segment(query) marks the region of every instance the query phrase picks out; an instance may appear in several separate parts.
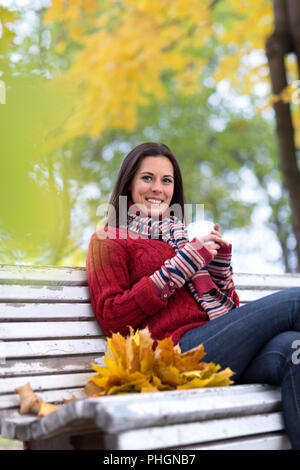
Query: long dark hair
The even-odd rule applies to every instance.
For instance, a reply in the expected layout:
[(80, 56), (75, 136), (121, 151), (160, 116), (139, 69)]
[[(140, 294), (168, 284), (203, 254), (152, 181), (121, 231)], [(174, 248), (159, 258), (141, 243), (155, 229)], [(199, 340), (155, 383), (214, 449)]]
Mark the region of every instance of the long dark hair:
[[(123, 161), (109, 201), (109, 205), (114, 208), (115, 214), (114, 224), (119, 227), (119, 196), (127, 196), (128, 202), (133, 202), (129, 187), (134, 176), (143, 158), (150, 156), (165, 156), (170, 160), (173, 166), (174, 174), (174, 191), (170, 206), (173, 204), (180, 204), (182, 212), (182, 217), (184, 217), (184, 199), (182, 177), (180, 169), (176, 158), (169, 148), (165, 144), (148, 142), (150, 143), (142, 143), (130, 151)], [(107, 225), (111, 225), (110, 213), (108, 210), (107, 219)]]

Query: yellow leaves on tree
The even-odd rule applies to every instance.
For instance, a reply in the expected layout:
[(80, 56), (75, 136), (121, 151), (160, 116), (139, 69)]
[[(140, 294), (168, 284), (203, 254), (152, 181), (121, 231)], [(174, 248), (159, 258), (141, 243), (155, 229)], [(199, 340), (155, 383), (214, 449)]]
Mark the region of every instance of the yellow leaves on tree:
[(147, 328), (133, 333), (132, 329), (126, 338), (117, 333), (107, 340), (107, 352), (104, 358), (105, 366), (99, 366), (93, 363), (93, 368), (97, 373), (90, 381), (85, 388), (85, 392), (90, 396), (97, 396), (135, 392), (155, 392), (167, 390), (206, 387), (227, 386), (234, 382), (229, 378), (234, 374), (229, 367), (222, 371), (220, 366), (213, 363), (200, 362), (205, 355), (203, 345), (184, 353), (181, 352), (179, 345), (174, 346), (172, 339), (168, 338), (157, 341), (157, 348), (153, 348), (154, 342), (151, 337), (149, 330)]
[(71, 27), (73, 27), (75, 22), (82, 21), (82, 18), (97, 11), (99, 7), (99, 2), (96, 0), (53, 0), (50, 8), (46, 10), (44, 21), (49, 22), (55, 20), (59, 18), (63, 20)]
[[(267, 61), (265, 54), (265, 43), (266, 39), (271, 33), (274, 25), (273, 4), (272, 0), (260, 0), (253, 2), (250, 0), (226, 0), (226, 14), (232, 19), (226, 25), (222, 24), (217, 30), (217, 37), (220, 43), (226, 47), (228, 52), (223, 55), (216, 69), (214, 77), (218, 83), (221, 79), (228, 79), (236, 90), (245, 94), (250, 94), (253, 88), (256, 83), (265, 83), (269, 84), (269, 72), (265, 73), (266, 69)], [(261, 65), (257, 66), (257, 61), (250, 58), (254, 56), (258, 59)], [(224, 4), (219, 3), (222, 10)]]
[[(174, 86), (184, 93), (196, 93), (201, 85), (201, 75), (206, 66), (211, 63), (211, 47), (218, 47), (224, 51), (217, 54), (219, 61), (213, 73), (215, 84), (227, 78), (234, 90), (244, 94), (251, 94), (256, 84), (269, 84), (269, 74), (265, 52), (265, 39), (272, 31), (274, 20), (272, 0), (227, 0), (223, 2), (213, 2), (209, 0), (125, 0), (118, 2), (111, 0), (65, 0), (52, 0), (52, 4), (45, 12), (44, 23), (60, 22), (60, 34), (55, 37), (57, 53), (63, 54), (70, 39), (80, 46), (69, 70), (63, 74), (66, 84), (76, 85), (78, 92), (77, 107), (67, 121), (58, 141), (60, 145), (72, 137), (84, 134), (97, 138), (106, 129), (119, 128), (131, 131), (136, 127), (138, 108), (149, 103), (153, 97), (166, 99), (163, 77), (166, 71), (172, 71), (175, 77)], [(257, 56), (260, 62), (257, 67)]]
[[(175, 77), (173, 85), (184, 93), (196, 93), (201, 85), (201, 74), (212, 61), (211, 48), (215, 47), (222, 51), (217, 53), (212, 76), (216, 84), (225, 79), (229, 81), (232, 89), (241, 94), (252, 94), (258, 84), (269, 90), (269, 72), (265, 50), (265, 43), (274, 26), (273, 0), (230, 0), (214, 2), (210, 0), (123, 0), (119, 2), (112, 0), (52, 0), (52, 4), (45, 12), (44, 23), (60, 22), (59, 34), (53, 35), (57, 53), (64, 54), (70, 39), (79, 46), (68, 71), (62, 74), (67, 90), (71, 83), (78, 91), (75, 107), (60, 134), (55, 140), (55, 145), (61, 145), (73, 137), (84, 134), (97, 138), (106, 129), (118, 128), (131, 131), (136, 127), (138, 107), (148, 104), (153, 97), (165, 100), (164, 74), (171, 71)], [(269, 101), (267, 107), (273, 104)]]
[[(98, 10), (93, 0), (63, 2), (60, 0), (52, 0), (52, 6), (46, 11), (44, 22), (60, 21), (64, 32), (59, 37), (62, 44), (71, 38), (81, 46), (71, 67), (64, 76), (67, 83), (77, 84), (78, 90), (78, 107), (67, 122), (62, 136), (65, 140), (84, 133), (95, 138), (108, 128), (120, 128), (132, 131), (136, 125), (138, 107), (149, 103), (152, 97), (165, 98), (165, 89), (161, 78), (165, 71), (173, 71), (176, 75), (176, 86), (188, 92), (195, 92), (199, 86), (199, 73), (205, 62), (199, 53), (199, 47), (205, 47), (212, 33), (212, 11), (209, 0), (190, 0), (156, 0), (151, 2), (142, 0), (125, 0), (121, 2), (106, 0), (98, 3)], [(58, 50), (63, 51), (63, 47), (58, 43)], [(78, 28), (84, 26), (84, 32)]]
[(1, 5), (0, 8), (0, 53), (4, 52), (8, 46), (8, 45), (12, 43), (15, 37), (15, 32), (11, 29), (11, 25), (17, 20), (19, 15), (14, 11), (9, 10)]

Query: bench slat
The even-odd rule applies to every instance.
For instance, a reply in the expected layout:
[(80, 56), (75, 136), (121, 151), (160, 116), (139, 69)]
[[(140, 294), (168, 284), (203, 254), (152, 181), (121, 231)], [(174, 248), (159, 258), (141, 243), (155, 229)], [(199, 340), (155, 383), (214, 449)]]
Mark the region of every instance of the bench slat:
[[(0, 284), (4, 284), (20, 282), (25, 282), (26, 284), (33, 283), (64, 285), (87, 285), (86, 271), (84, 267), (47, 266), (26, 266), (4, 265), (0, 265)], [(300, 286), (300, 278), (298, 274), (285, 273), (283, 274), (263, 274), (241, 273), (235, 273), (234, 276), (236, 286), (247, 287), (267, 287), (284, 288), (292, 286)]]
[[(67, 388), (62, 390), (58, 390), (38, 391), (38, 396), (44, 401), (50, 403), (63, 404), (65, 400), (70, 400), (74, 394), (77, 399), (85, 399), (87, 398), (85, 394), (82, 390), (82, 386), (78, 387), (72, 388)], [(15, 393), (9, 394), (0, 395), (0, 421), (6, 417), (13, 419), (15, 416), (20, 417), (19, 412), (20, 402), (19, 395)], [(15, 414), (12, 413), (12, 408), (16, 408)]]
[(74, 356), (54, 357), (35, 359), (28, 359), (15, 361), (7, 360), (4, 364), (0, 366), (1, 377), (14, 377), (20, 375), (26, 375), (30, 381), (30, 375), (39, 374), (48, 374), (76, 372), (82, 372), (86, 370), (92, 370), (92, 360), (98, 364), (104, 365), (104, 361), (98, 356), (93, 355), (81, 356)]
[(118, 434), (114, 434), (106, 436), (106, 444), (107, 448), (119, 450), (143, 450), (147, 445), (147, 449), (160, 449), (191, 444), (197, 444), (236, 437), (284, 430), (284, 424), (281, 411), (276, 413), (262, 414), (213, 420), (167, 426), (150, 427), (143, 429), (132, 430)]
[[(73, 302), (71, 303), (85, 302), (90, 303), (90, 300), (88, 288), (83, 286), (76, 287), (72, 286), (40, 286), (6, 285), (0, 285), (0, 302), (10, 302), (14, 303), (31, 302)], [(266, 289), (253, 289), (253, 290), (241, 288), (237, 288), (238, 294), (242, 302), (249, 302), (270, 294), (279, 290), (274, 288)]]
[(255, 290), (241, 289), (237, 289), (238, 297), (239, 295), (240, 302), (247, 303), (257, 300), (261, 298), (272, 294), (279, 291), (281, 289), (261, 289)]
[(249, 436), (249, 437), (229, 439), (211, 443), (206, 443), (198, 445), (185, 446), (183, 447), (172, 449), (173, 450), (234, 450), (290, 450), (291, 446), (290, 442), (285, 432), (277, 432), (273, 433), (264, 433), (257, 436)]
[[(238, 386), (210, 388), (184, 390), (184, 400), (182, 391), (123, 395), (103, 397), (75, 401), (66, 405), (59, 411), (46, 416), (41, 421), (37, 419), (31, 431), (33, 439), (38, 439), (46, 435), (55, 433), (60, 436), (60, 429), (72, 422), (86, 418), (94, 420), (100, 431), (102, 430), (110, 434), (114, 434), (139, 428), (142, 429), (155, 426), (168, 426), (201, 421), (229, 418), (240, 416), (275, 412), (280, 411), (281, 399), (279, 390), (273, 387), (258, 385), (236, 385)], [(5, 423), (5, 418), (1, 423), (2, 427)], [(56, 418), (59, 413), (59, 422)], [(39, 395), (39, 391), (35, 392)]]
[(18, 341), (0, 342), (2, 357), (7, 359), (12, 358), (18, 359), (28, 357), (43, 357), (88, 354), (99, 354), (106, 351), (106, 344), (104, 339), (100, 338), (91, 338), (89, 339), (75, 339), (61, 340), (57, 339), (51, 340), (38, 340), (18, 342)]
[(299, 274), (286, 273), (284, 274), (263, 274), (241, 273), (234, 273), (234, 279), (235, 285), (239, 288), (262, 288), (273, 289), (271, 288), (279, 289), (300, 286), (300, 278)]
[(103, 333), (96, 321), (76, 321), (72, 322), (68, 321), (60, 322), (20, 322), (0, 323), (0, 340), (13, 339), (23, 339), (34, 338), (38, 339), (56, 337), (54, 338), (77, 337), (99, 336)]
[(66, 286), (34, 285), (26, 286), (20, 285), (0, 284), (0, 302), (16, 302), (20, 303), (25, 302), (46, 302), (50, 301), (63, 302), (90, 302), (89, 291), (87, 286)]
[[(14, 435), (17, 434), (21, 440), (28, 441), (30, 440), (32, 435), (31, 431), (31, 427), (34, 428), (37, 418), (33, 418), (33, 419), (28, 416), (20, 416), (19, 418), (15, 418), (11, 421), (8, 419), (4, 421), (2, 428), (3, 435), (5, 435), (8, 439), (13, 438)], [(70, 436), (94, 433), (98, 431), (98, 435), (99, 437), (99, 432), (93, 420), (89, 419), (77, 419), (77, 420), (67, 425), (62, 425), (61, 430), (61, 437)], [(47, 434), (47, 439), (58, 436), (56, 432), (52, 433), (51, 432)]]
[(0, 265), (0, 284), (16, 283), (16, 279), (20, 283), (24, 283), (28, 284), (33, 283), (50, 284), (52, 283), (56, 285), (62, 284), (65, 285), (87, 285), (87, 279), (85, 267), (74, 267), (52, 266), (26, 266), (4, 265)]
[(42, 375), (26, 377), (13, 377), (5, 378), (1, 379), (0, 386), (0, 401), (1, 399), (1, 394), (6, 394), (10, 392), (15, 390), (15, 388), (22, 386), (29, 381), (33, 390), (37, 392), (43, 390), (56, 389), (61, 389), (73, 387), (83, 387), (88, 383), (89, 377), (95, 374), (95, 372), (86, 372), (84, 373), (75, 373), (46, 375)]
[(32, 321), (39, 319), (46, 321), (50, 319), (57, 319), (55, 318), (64, 319), (94, 319), (95, 317), (91, 303), (71, 303), (73, 304), (65, 303), (12, 303), (8, 303), (6, 304), (0, 304), (0, 321), (27, 320)]
[(137, 393), (134, 397), (126, 396), (110, 397), (116, 400), (98, 399), (100, 404), (105, 402), (106, 413), (110, 415), (109, 428), (109, 433), (116, 433), (131, 429), (175, 424), (233, 416), (247, 415), (272, 412), (281, 410), (281, 397), (280, 390), (274, 387), (256, 387), (235, 385), (230, 387), (205, 388), (192, 390), (185, 390), (184, 399), (180, 391), (141, 394), (137, 400)]

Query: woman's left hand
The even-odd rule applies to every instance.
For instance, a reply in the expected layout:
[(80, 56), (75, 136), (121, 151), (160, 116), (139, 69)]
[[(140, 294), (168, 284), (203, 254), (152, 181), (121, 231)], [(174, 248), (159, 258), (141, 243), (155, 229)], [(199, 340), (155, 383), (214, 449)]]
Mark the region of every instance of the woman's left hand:
[[(214, 226), (214, 230), (210, 231), (212, 232), (210, 233), (218, 236), (222, 238), (222, 236), (220, 232), (220, 227), (218, 223), (217, 222)], [(221, 240), (223, 241), (222, 245), (226, 246), (230, 246), (230, 243), (223, 239)]]

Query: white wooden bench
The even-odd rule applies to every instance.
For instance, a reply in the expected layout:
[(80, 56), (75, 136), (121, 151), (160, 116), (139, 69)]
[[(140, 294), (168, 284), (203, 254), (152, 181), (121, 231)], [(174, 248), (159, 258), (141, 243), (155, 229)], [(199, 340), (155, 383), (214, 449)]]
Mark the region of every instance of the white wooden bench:
[[(280, 390), (275, 387), (258, 384), (141, 394), (133, 394), (87, 399), (82, 390), (92, 373), (91, 360), (97, 358), (100, 363), (105, 351), (105, 337), (95, 320), (89, 297), (85, 269), (62, 267), (28, 267), (0, 265), (0, 430), (4, 438), (24, 440), (28, 449), (117, 449), (121, 450), (154, 449), (287, 449), (291, 446), (285, 433), (281, 410)], [(300, 275), (268, 275), (236, 274), (235, 281), (242, 304), (284, 288), (300, 285)], [(14, 389), (29, 381), (34, 391), (45, 401), (60, 404), (74, 393), (79, 399), (42, 418), (19, 414), (19, 398)]]

